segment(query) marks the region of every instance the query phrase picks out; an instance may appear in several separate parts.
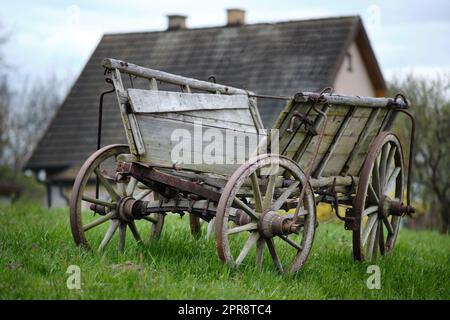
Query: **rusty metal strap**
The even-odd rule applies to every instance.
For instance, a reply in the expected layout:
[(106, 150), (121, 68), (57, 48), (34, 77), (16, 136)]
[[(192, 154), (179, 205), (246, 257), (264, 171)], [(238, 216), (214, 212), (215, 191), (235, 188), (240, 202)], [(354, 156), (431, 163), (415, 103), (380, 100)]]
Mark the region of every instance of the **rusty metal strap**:
[(145, 184), (147, 182), (157, 182), (164, 185), (168, 186), (178, 191), (191, 194), (195, 194), (203, 198), (208, 199), (215, 202), (219, 201), (221, 194), (218, 192), (204, 187), (194, 182), (186, 180), (176, 176), (158, 171), (149, 166), (142, 163), (133, 162), (131, 166), (130, 171), (131, 175), (137, 179)]

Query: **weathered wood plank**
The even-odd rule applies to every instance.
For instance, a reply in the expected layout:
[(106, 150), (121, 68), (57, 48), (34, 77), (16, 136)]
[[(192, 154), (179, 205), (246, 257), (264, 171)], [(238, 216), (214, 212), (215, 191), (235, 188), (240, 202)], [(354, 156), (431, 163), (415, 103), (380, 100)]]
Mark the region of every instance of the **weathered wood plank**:
[[(359, 96), (355, 96), (336, 94), (324, 94), (323, 97), (327, 103), (337, 105), (342, 105), (362, 107), (371, 108), (386, 108), (392, 105), (394, 99), (390, 98), (369, 97)], [(303, 92), (303, 97), (296, 99), (302, 102), (306, 102), (309, 96), (317, 96), (317, 93)], [(397, 99), (396, 103), (398, 108), (406, 108), (407, 106), (405, 102)]]
[(133, 75), (149, 79), (153, 78), (157, 80), (178, 85), (188, 85), (192, 89), (194, 89), (212, 92), (219, 92), (223, 94), (240, 94), (247, 95), (248, 92), (245, 90), (208, 82), (176, 75), (161, 71), (142, 67), (133, 64), (118, 60), (106, 58), (102, 63), (103, 66), (108, 69), (114, 69)]
[[(258, 144), (265, 136), (257, 134), (255, 131), (251, 132), (241, 131), (233, 131), (218, 127), (214, 128), (205, 128), (202, 124), (184, 122), (172, 119), (163, 118), (148, 114), (138, 114), (137, 117), (143, 138), (145, 147), (147, 151), (145, 156), (141, 157), (140, 161), (153, 163), (163, 165), (173, 165), (175, 162), (179, 168), (182, 168), (225, 175), (230, 175), (244, 162), (253, 156)], [(214, 130), (209, 132), (211, 136), (208, 135), (208, 129)], [(181, 140), (186, 139), (186, 144)]]
[(152, 114), (153, 117), (158, 118), (169, 119), (189, 123), (200, 123), (206, 127), (219, 128), (240, 131), (257, 132), (254, 124), (247, 121), (246, 120), (254, 121), (252, 120), (248, 110), (239, 109), (235, 110), (228, 110), (231, 112), (221, 112), (209, 111), (197, 112), (201, 114), (188, 112), (184, 113), (162, 113)]
[(249, 109), (249, 98), (245, 95), (225, 95), (211, 94), (158, 91), (135, 89), (127, 89), (132, 109), (135, 113), (150, 113), (173, 112), (179, 112), (197, 110), (216, 110), (239, 109)]
[(324, 169), (327, 165), (342, 137), (355, 111), (355, 107), (350, 107), (350, 108), (347, 114), (340, 124), (340, 125), (334, 136), (332, 141), (329, 145), (327, 150), (323, 156), (322, 156), (320, 161), (313, 175), (315, 178), (320, 177)]

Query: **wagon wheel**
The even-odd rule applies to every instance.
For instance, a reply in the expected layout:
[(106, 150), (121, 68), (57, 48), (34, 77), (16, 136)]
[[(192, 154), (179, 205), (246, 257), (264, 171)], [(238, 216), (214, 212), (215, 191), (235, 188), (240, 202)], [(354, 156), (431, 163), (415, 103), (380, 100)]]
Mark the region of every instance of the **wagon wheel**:
[[(233, 267), (237, 267), (241, 264), (251, 262), (253, 253), (253, 247), (255, 247), (254, 260), (257, 267), (262, 267), (265, 255), (271, 258), (279, 272), (296, 272), (303, 266), (310, 252), (315, 232), (316, 211), (312, 188), (308, 184), (299, 212), (297, 220), (294, 220), (294, 213), (301, 187), (305, 182), (305, 176), (297, 164), (287, 158), (275, 155), (266, 154), (257, 157), (244, 164), (231, 176), (224, 189), (216, 210), (216, 244), (219, 258)], [(277, 183), (282, 182), (282, 175), (291, 177), (284, 181), (284, 186), (277, 187)]]
[(386, 255), (393, 250), (401, 222), (402, 210), (402, 203), (404, 188), (404, 169), (402, 148), (398, 139), (393, 133), (383, 132), (376, 137), (370, 148), (368, 154), (361, 170), (357, 192), (354, 203), (355, 228), (353, 232), (353, 255), (356, 260), (375, 260), (379, 249), (380, 255)]
[[(141, 241), (139, 225), (147, 229), (150, 222), (150, 238), (159, 238), (164, 222), (164, 215), (155, 213), (145, 217), (139, 224), (134, 220), (124, 220), (119, 213), (125, 201), (122, 200), (133, 198), (137, 200), (141, 200), (151, 193), (151, 189), (141, 189), (136, 179), (132, 177), (121, 182), (116, 182), (117, 156), (130, 153), (128, 145), (109, 145), (95, 152), (85, 162), (77, 175), (72, 191), (70, 203), (70, 219), (72, 235), (77, 245), (87, 248), (97, 246), (99, 251), (104, 249), (110, 242), (115, 232), (119, 229), (119, 250), (124, 250), (127, 229), (129, 228), (136, 241)], [(99, 183), (99, 191), (95, 191), (97, 178)]]

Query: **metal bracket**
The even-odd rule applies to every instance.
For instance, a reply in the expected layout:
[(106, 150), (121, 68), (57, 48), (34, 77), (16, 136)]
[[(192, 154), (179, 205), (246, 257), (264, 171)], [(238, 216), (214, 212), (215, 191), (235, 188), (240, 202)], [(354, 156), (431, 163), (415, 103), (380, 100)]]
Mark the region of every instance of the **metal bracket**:
[[(351, 213), (350, 208), (347, 208), (345, 216), (342, 216), (339, 212), (339, 202), (338, 195), (336, 189), (336, 178), (335, 178), (332, 185), (328, 187), (320, 188), (316, 191), (316, 193), (325, 197), (331, 198), (329, 201), (331, 206), (335, 213), (338, 219), (345, 222), (345, 229), (350, 230), (354, 230), (354, 218)], [(352, 179), (352, 185), (354, 183)]]
[(288, 129), (285, 130), (290, 133), (291, 133), (295, 130), (293, 130), (296, 117), (297, 118), (299, 118), (301, 123), (300, 128), (303, 124), (305, 129), (310, 135), (315, 136), (318, 134), (316, 129), (314, 126), (314, 121), (311, 121), (313, 120), (307, 118), (307, 116), (297, 111), (294, 111), (292, 117), (290, 121), (290, 125)]

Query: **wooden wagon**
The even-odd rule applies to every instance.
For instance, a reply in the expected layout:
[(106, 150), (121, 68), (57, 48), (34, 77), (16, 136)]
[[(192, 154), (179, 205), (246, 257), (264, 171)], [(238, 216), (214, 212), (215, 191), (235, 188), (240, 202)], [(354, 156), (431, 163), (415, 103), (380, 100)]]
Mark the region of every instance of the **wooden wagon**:
[(296, 272), (303, 266), (310, 252), (316, 228), (316, 207), (319, 202), (331, 203), (338, 217), (353, 234), (353, 253), (356, 260), (373, 259), (379, 254), (384, 255), (393, 250), (402, 216), (413, 211), (412, 206), (403, 204), (406, 187), (406, 173), (401, 143), (389, 130), (397, 114), (408, 107), (406, 100), (400, 96), (393, 99), (336, 95), (326, 89), (320, 93), (299, 93), (291, 97), (271, 97), (287, 100), (286, 106), (271, 130), (264, 128), (257, 109), (257, 98), (267, 98), (245, 90), (184, 77), (142, 67), (114, 59), (105, 59), (102, 64), (111, 75), (128, 144), (106, 146), (93, 153), (84, 164), (77, 175), (71, 196), (70, 211), (71, 230), (77, 245), (104, 250), (118, 229), (119, 250), (124, 250), (127, 228), (138, 242), (143, 232), (150, 232), (149, 238), (158, 238), (164, 225), (165, 215), (169, 213), (188, 214), (192, 233), (198, 237), (200, 230), (200, 220), (208, 221), (215, 230), (217, 252), (220, 259), (233, 267), (253, 263), (260, 268), (266, 260), (272, 260), (279, 271)]

